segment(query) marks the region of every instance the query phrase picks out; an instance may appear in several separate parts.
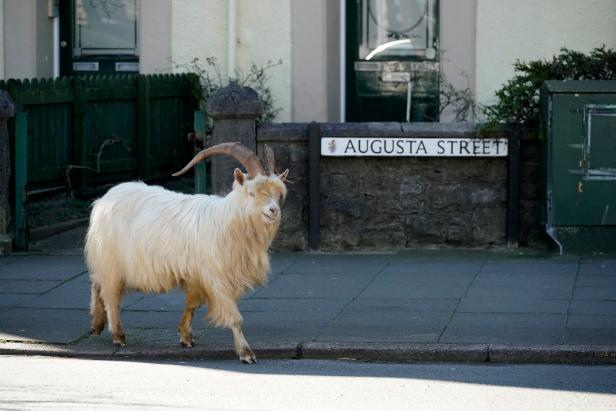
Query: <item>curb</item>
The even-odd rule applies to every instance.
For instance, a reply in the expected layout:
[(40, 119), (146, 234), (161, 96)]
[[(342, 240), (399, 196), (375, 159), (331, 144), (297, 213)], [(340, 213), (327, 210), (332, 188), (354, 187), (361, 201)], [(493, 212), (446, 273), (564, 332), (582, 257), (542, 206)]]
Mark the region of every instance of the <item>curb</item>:
[[(581, 365), (616, 364), (616, 346), (531, 345), (480, 344), (406, 343), (331, 343), (309, 342), (307, 343), (255, 344), (251, 345), (258, 359), (301, 359), (346, 360), (409, 363), (487, 363), (510, 364), (560, 364)], [(137, 360), (175, 360), (238, 359), (231, 344), (211, 344), (207, 346), (188, 349), (173, 346), (150, 346), (96, 349), (74, 345), (56, 345), (6, 342), (0, 345), (0, 356), (14, 355), (33, 356), (48, 356), (74, 358), (107, 359), (111, 358)]]

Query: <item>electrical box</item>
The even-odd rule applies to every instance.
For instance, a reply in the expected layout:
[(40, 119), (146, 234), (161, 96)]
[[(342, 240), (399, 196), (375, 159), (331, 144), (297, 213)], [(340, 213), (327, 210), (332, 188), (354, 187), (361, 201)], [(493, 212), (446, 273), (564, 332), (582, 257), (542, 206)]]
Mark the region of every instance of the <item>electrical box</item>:
[(545, 201), (543, 210), (547, 233), (559, 245), (561, 253), (588, 254), (616, 253), (616, 81), (545, 81), (541, 89), (544, 124), (543, 142), (544, 154), (543, 168)]

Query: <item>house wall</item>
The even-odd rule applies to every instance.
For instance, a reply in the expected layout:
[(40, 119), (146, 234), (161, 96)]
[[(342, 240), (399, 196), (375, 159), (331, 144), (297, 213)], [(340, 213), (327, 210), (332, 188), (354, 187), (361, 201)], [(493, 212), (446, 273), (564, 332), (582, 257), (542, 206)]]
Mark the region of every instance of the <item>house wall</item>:
[(30, 78), (36, 76), (36, 0), (25, 0), (23, 1), (7, 1), (4, 5), (4, 17), (5, 17), (3, 30), (6, 37), (10, 34), (10, 38), (5, 38), (4, 58), (5, 64), (5, 73), (6, 78)]
[[(269, 82), (276, 105), (282, 109), (276, 121), (289, 121), (291, 117), (291, 72), (292, 68), (291, 45), (291, 4), (284, 0), (261, 0), (257, 8), (254, 2), (246, 0), (237, 0), (237, 33), (236, 66), (243, 76), (247, 75), (251, 64), (254, 63), (262, 67), (282, 59), (282, 65), (275, 67), (266, 73), (270, 78)], [(202, 67), (207, 68), (206, 57), (216, 57), (222, 80), (226, 82), (228, 69), (228, 2), (224, 0), (175, 0), (172, 4), (171, 42), (172, 60), (178, 64), (187, 64), (195, 58), (199, 58), (199, 63)], [(183, 71), (175, 67), (173, 71)]]
[(5, 25), (4, 18), (4, 0), (0, 0), (0, 22), (1, 26), (0, 33), (0, 79), (6, 78), (4, 76), (5, 67), (4, 69), (4, 29)]
[(139, 47), (140, 53), (140, 70), (141, 74), (163, 73), (171, 71), (172, 67), (171, 59), (172, 55), (172, 3), (167, 0), (149, 0), (140, 2), (139, 39), (140, 43)]
[(23, 0), (21, 1), (3, 1), (3, 41), (4, 47), (3, 54), (4, 60), (3, 77), (8, 78), (15, 78), (19, 79), (41, 77), (53, 77), (53, 28), (52, 19), (49, 18), (47, 2), (34, 0)]
[[(445, 79), (458, 90), (470, 89), (474, 92), (476, 83), (475, 76), (475, 23), (477, 0), (441, 0), (439, 9), (440, 17), (440, 41), (441, 55), (440, 66)], [(441, 116), (441, 122), (453, 121), (455, 117), (454, 110), (446, 108)]]
[(604, 44), (611, 48), (616, 48), (616, 0), (539, 0), (504, 1), (500, 0), (477, 0), (476, 65), (476, 93), (478, 101), (482, 103), (494, 103), (494, 91), (514, 75), (513, 64), (515, 60), (545, 59), (557, 53), (562, 46), (575, 50), (585, 52)]

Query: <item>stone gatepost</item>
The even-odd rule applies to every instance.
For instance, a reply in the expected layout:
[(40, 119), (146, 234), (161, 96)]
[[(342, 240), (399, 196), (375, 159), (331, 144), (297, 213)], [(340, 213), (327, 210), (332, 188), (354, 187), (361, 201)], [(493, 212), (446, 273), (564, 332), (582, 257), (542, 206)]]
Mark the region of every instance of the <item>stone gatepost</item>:
[(7, 231), (7, 226), (10, 219), (9, 186), (11, 169), (10, 162), (10, 156), (9, 135), (7, 121), (15, 115), (15, 106), (8, 92), (4, 90), (0, 90), (0, 255), (9, 254), (12, 250), (12, 240)]
[[(264, 112), (263, 104), (256, 91), (248, 87), (241, 86), (235, 82), (231, 82), (229, 85), (219, 90), (209, 98), (206, 107), (207, 114), (214, 120), (212, 135), (212, 145), (227, 142), (240, 142), (256, 152), (256, 119)], [(234, 168), (244, 169), (238, 162), (229, 157), (212, 157), (211, 175), (212, 191), (216, 194), (225, 194), (230, 191), (232, 185)]]

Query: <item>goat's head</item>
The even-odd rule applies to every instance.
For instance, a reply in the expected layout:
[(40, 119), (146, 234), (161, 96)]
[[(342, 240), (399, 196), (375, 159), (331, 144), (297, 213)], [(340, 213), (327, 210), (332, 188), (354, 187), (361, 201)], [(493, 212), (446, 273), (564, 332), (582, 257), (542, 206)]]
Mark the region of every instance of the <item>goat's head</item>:
[(181, 170), (172, 176), (179, 176), (207, 157), (214, 155), (228, 155), (239, 161), (245, 168), (248, 173), (244, 173), (239, 169), (234, 169), (234, 178), (233, 191), (238, 194), (247, 211), (252, 214), (252, 218), (258, 219), (266, 224), (280, 223), (282, 202), (286, 196), (287, 190), (285, 184), (289, 171), (288, 169), (279, 174), (276, 173), (273, 149), (265, 144), (265, 167), (254, 152), (241, 143), (223, 143), (205, 149), (200, 152)]

